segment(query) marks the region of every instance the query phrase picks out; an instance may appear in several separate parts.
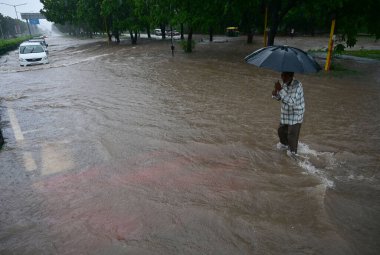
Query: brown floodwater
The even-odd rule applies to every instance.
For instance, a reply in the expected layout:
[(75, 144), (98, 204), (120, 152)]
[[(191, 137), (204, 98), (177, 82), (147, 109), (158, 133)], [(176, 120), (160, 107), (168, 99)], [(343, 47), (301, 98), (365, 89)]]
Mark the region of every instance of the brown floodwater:
[[(183, 54), (178, 44), (173, 58), (170, 49), (170, 41), (144, 40), (133, 46), (127, 41), (118, 46), (101, 40), (80, 40), (63, 37), (48, 38), (50, 65), (19, 67), (14, 51), (0, 58), (0, 103), (1, 125), (6, 142), (0, 153), (0, 254), (334, 254), (378, 254), (380, 247), (380, 63), (375, 61), (336, 60), (334, 72), (295, 76), (303, 83), (306, 103), (305, 119), (301, 130), (299, 149), (301, 160), (295, 161), (276, 149), (280, 105), (270, 97), (274, 82), (280, 78), (278, 73), (245, 64), (243, 58), (261, 45), (261, 38), (256, 37), (253, 45), (245, 45), (245, 38), (218, 38), (213, 44), (199, 38), (193, 54)], [(278, 38), (277, 42), (308, 49), (326, 47), (328, 38)], [(362, 39), (357, 46), (379, 48), (379, 43)]]

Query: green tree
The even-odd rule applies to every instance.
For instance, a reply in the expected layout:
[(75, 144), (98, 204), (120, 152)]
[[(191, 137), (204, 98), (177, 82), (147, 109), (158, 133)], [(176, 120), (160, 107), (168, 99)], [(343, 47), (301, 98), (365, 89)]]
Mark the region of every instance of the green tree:
[(229, 14), (227, 16), (231, 23), (227, 25), (235, 24), (239, 26), (240, 31), (247, 35), (247, 43), (253, 43), (253, 36), (256, 29), (261, 20), (260, 7), (260, 1), (256, 0), (237, 0), (235, 1), (227, 1), (224, 6), (226, 10)]
[(96, 32), (99, 31), (104, 31), (105, 27), (104, 21), (101, 16), (100, 14), (101, 10), (101, 1), (99, 0), (78, 0), (77, 5), (77, 18), (79, 22), (85, 26), (86, 31)]
[[(361, 32), (367, 32), (376, 35), (376, 39), (380, 37), (380, 20), (376, 11), (380, 8), (380, 1), (366, 0), (359, 1), (351, 0), (211, 0), (207, 1), (195, 0), (59, 0), (41, 0), (44, 6), (42, 13), (51, 21), (69, 26), (72, 31), (78, 31), (78, 26), (88, 31), (106, 31), (111, 39), (112, 33), (119, 42), (119, 34), (123, 31), (129, 30), (133, 44), (137, 42), (137, 34), (142, 30), (146, 29), (149, 35), (152, 25), (159, 26), (162, 31), (162, 38), (165, 39), (165, 32), (168, 25), (181, 27), (181, 38), (185, 27), (188, 33), (187, 44), (187, 51), (191, 52), (193, 31), (208, 31), (210, 35), (210, 41), (212, 41), (214, 31), (223, 31), (226, 26), (239, 26), (241, 31), (247, 35), (247, 43), (252, 42), (253, 31), (257, 28), (262, 30), (264, 16), (263, 9), (268, 8), (268, 23), (270, 30), (268, 44), (273, 45), (277, 32), (287, 32), (293, 27), (300, 31), (312, 34), (317, 30), (324, 32), (329, 32), (332, 15), (336, 18), (336, 31), (345, 39), (348, 46), (355, 46), (357, 34)], [(4, 26), (3, 30), (12, 31)]]
[(330, 15), (326, 15), (325, 11), (325, 7), (318, 2), (311, 1), (307, 1), (296, 8), (291, 9), (283, 20), (282, 28), (283, 32), (289, 33), (289, 31), (293, 28), (300, 33), (307, 34), (314, 36), (317, 31), (327, 32), (331, 24), (331, 19)]
[(70, 26), (70, 33), (76, 33), (74, 27), (77, 23), (77, 4), (78, 0), (66, 0), (62, 1), (50, 0), (40, 0), (44, 7), (40, 12), (46, 17), (48, 21), (51, 21), (60, 24), (65, 25), (65, 24)]
[(149, 39), (150, 38), (151, 38), (150, 32), (151, 28), (151, 26), (154, 22), (152, 10), (153, 0), (135, 0), (135, 15), (139, 17), (140, 22), (142, 26), (146, 31)]
[(297, 0), (262, 0), (262, 3), (269, 7), (269, 20), (270, 32), (268, 41), (268, 45), (273, 45), (275, 37), (282, 22), (285, 22), (285, 27), (291, 23), (300, 25), (303, 24), (303, 30), (309, 30), (313, 34), (315, 29), (318, 28), (325, 32), (329, 32), (332, 17), (336, 18), (336, 33), (339, 33), (346, 42), (347, 46), (351, 47), (355, 45), (357, 36), (359, 32), (367, 32), (373, 34), (380, 39), (380, 20), (376, 11), (380, 8), (380, 1), (366, 0), (359, 1), (353, 0), (320, 0), (316, 1), (308, 0), (303, 1)]
[(268, 45), (270, 46), (274, 44), (274, 40), (276, 35), (278, 31), (279, 26), (284, 18), (288, 13), (291, 9), (296, 8), (296, 6), (302, 2), (301, 0), (268, 0), (270, 1), (265, 1), (265, 3), (268, 7), (268, 12), (269, 20), (268, 22), (270, 30), (268, 40)]
[(331, 13), (336, 16), (337, 31), (342, 34), (342, 38), (345, 40), (348, 47), (351, 47), (355, 45), (357, 41), (357, 36), (359, 32), (367, 32), (376, 36), (377, 39), (380, 38), (380, 20), (378, 12), (380, 5), (380, 1), (366, 0), (357, 1), (349, 0), (335, 0), (334, 2), (335, 4), (331, 10)]
[(18, 33), (18, 31), (16, 31), (16, 26), (20, 28), (20, 32), (23, 34), (28, 32), (27, 24), (24, 22), (20, 20), (14, 19), (10, 17), (6, 16), (4, 17), (1, 13), (0, 16), (0, 37), (6, 39), (4, 38), (16, 37)]
[(151, 8), (152, 12), (151, 12), (153, 17), (152, 18), (154, 24), (160, 27), (162, 39), (166, 39), (166, 27), (169, 23), (173, 15), (173, 10), (175, 9), (176, 3), (179, 1), (175, 0), (152, 0), (152, 4)]
[(178, 2), (178, 7), (177, 20), (181, 21), (187, 25), (188, 32), (188, 36), (186, 46), (186, 52), (192, 52), (193, 45), (193, 33), (195, 29), (200, 27), (207, 22), (207, 16), (205, 15), (204, 8), (205, 1), (199, 0), (183, 0)]
[(203, 6), (202, 20), (200, 22), (200, 27), (202, 31), (207, 31), (209, 34), (209, 41), (213, 41), (214, 30), (215, 31), (223, 31), (220, 27), (225, 15), (226, 0), (210, 0), (208, 1), (204, 1)]
[(101, 9), (100, 15), (101, 14), (104, 20), (105, 25), (107, 34), (108, 34), (108, 40), (111, 41), (112, 34), (113, 35), (114, 35), (118, 44), (120, 41), (119, 35), (120, 27), (120, 21), (122, 20), (123, 12), (122, 8), (123, 2), (123, 0), (102, 0), (100, 5)]

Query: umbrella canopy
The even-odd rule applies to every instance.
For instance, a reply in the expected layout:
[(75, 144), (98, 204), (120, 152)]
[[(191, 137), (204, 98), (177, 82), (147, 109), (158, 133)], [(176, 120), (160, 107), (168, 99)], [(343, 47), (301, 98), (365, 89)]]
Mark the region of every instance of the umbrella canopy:
[(267, 46), (269, 47), (262, 48), (256, 51), (245, 57), (245, 61), (250, 64), (256, 65), (256, 66), (270, 69), (275, 71), (284, 72), (307, 73), (314, 73), (319, 71), (322, 69), (312, 56), (305, 52), (300, 49), (288, 46)]

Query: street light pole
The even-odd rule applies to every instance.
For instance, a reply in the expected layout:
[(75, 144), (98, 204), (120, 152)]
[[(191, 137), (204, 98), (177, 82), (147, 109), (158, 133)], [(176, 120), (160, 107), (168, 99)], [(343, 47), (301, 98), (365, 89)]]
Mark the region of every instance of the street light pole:
[(0, 4), (7, 5), (13, 7), (14, 7), (16, 16), (17, 21), (18, 20), (18, 16), (16, 8), (18, 6), (26, 5), (27, 3), (20, 4), (16, 5), (12, 5), (7, 3), (0, 3)]
[[(20, 4), (16, 5), (12, 5), (7, 3), (0, 3), (0, 4), (7, 5), (13, 7), (14, 7), (15, 12), (16, 16), (16, 20), (19, 20), (16, 8), (18, 6), (26, 5), (27, 3)], [(19, 27), (17, 23), (16, 25), (18, 27)], [(19, 32), (21, 32), (20, 30), (19, 28)], [(17, 34), (17, 31), (16, 32)]]

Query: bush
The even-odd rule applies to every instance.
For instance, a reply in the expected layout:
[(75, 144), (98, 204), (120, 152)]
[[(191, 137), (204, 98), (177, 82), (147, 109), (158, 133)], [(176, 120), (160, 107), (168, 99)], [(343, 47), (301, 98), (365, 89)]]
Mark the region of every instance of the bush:
[(21, 37), (12, 39), (8, 39), (0, 40), (0, 55), (2, 55), (8, 52), (9, 51), (13, 50), (18, 48), (18, 47), (22, 42), (27, 40), (31, 38), (30, 36), (25, 36), (27, 37)]
[(345, 48), (346, 47), (342, 44), (338, 44), (334, 47), (333, 51), (335, 56), (336, 53), (336, 55), (340, 55), (344, 52)]
[[(188, 42), (187, 40), (183, 40), (179, 42), (179, 43), (183, 50), (187, 53), (192, 52), (187, 50)], [(193, 39), (191, 42), (191, 47), (192, 45), (191, 49), (192, 51), (195, 47), (195, 42)]]

